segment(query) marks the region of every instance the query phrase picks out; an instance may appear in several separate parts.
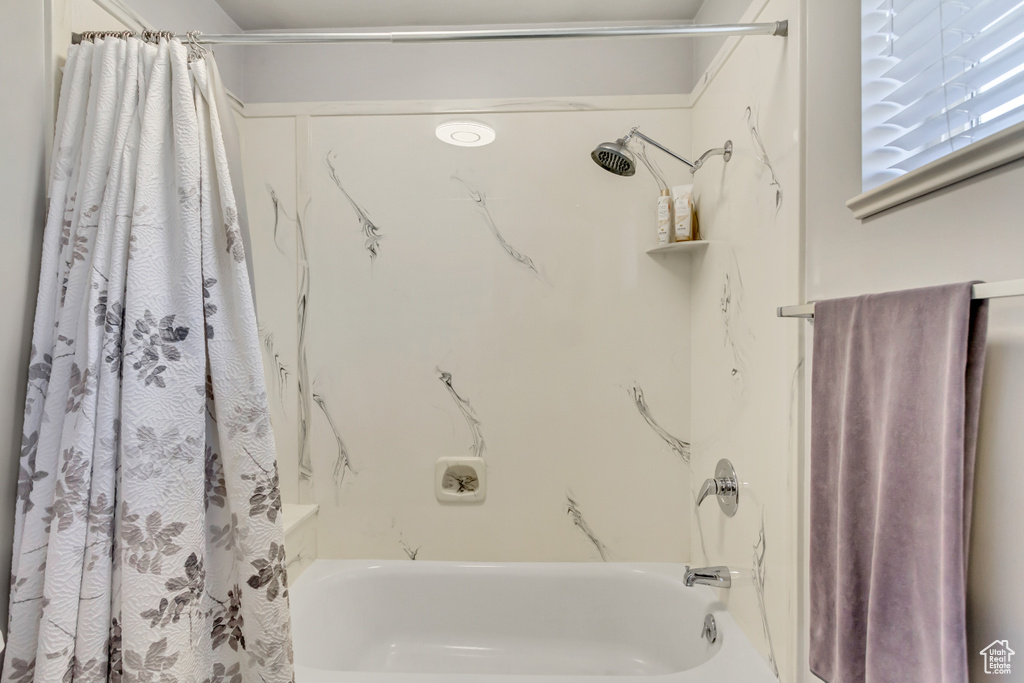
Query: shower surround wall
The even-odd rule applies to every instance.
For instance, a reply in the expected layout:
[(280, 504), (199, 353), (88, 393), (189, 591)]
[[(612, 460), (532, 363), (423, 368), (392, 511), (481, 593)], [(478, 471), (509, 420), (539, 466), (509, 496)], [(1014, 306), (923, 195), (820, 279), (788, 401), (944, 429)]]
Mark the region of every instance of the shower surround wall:
[[(344, 115), (259, 117), (251, 114), (243, 123), (246, 191), (253, 238), (259, 315), (285, 499), (320, 504), (320, 557), (492, 560), (687, 560), (692, 503), (689, 469), (690, 257), (652, 257), (643, 252), (656, 244), (656, 183), (644, 169), (630, 180), (603, 172), (588, 157), (592, 147), (637, 125), (672, 148), (689, 154), (690, 113), (684, 109), (601, 111), (584, 102), (544, 101), (527, 107), (565, 111), (500, 112), (508, 103), (471, 115)], [(487, 501), (478, 505), (445, 505), (434, 498), (434, 461), (447, 456), (480, 456), (487, 466)], [(436, 124), (454, 118), (480, 119), (497, 129), (495, 144), (471, 149), (448, 146), (433, 137)], [(687, 169), (666, 158), (662, 166), (670, 183), (688, 182)]]
[[(444, 116), (417, 113), (437, 104), (412, 103), (411, 115), (396, 116), (402, 102), (250, 105), (244, 127), (247, 185), (268, 376), (281, 397), (273, 409), (285, 499), (319, 502), (322, 557), (523, 560), (685, 560), (697, 565), (728, 564), (734, 571), (733, 588), (719, 595), (782, 680), (792, 680), (804, 666), (797, 660), (802, 358), (800, 326), (775, 318), (775, 306), (802, 299), (801, 0), (756, 1), (740, 21), (790, 20), (791, 39), (728, 39), (691, 95), (673, 99), (669, 109), (587, 110), (614, 101), (597, 99), (473, 103), (483, 113)], [(593, 146), (638, 124), (654, 138), (691, 157), (730, 138), (736, 147), (730, 163), (714, 158), (695, 176), (656, 151), (651, 154), (671, 185), (694, 181), (704, 237), (715, 240), (702, 255), (650, 257), (642, 252), (654, 244), (656, 185), (643, 167), (632, 180), (604, 173), (586, 157)], [(436, 458), (479, 453), (488, 467), (487, 501), (479, 506), (441, 506), (431, 490)], [(712, 498), (697, 512), (694, 493), (722, 456), (733, 460), (742, 483), (738, 515), (726, 519)], [(435, 124), (453, 118), (482, 119), (498, 130), (497, 143), (480, 149), (455, 149), (432, 139)]]
[(786, 40), (730, 39), (736, 48), (726, 59), (720, 51), (708, 79), (701, 79), (692, 106), (694, 151), (721, 145), (726, 138), (734, 141), (734, 154), (729, 164), (713, 163), (695, 175), (695, 191), (704, 238), (715, 241), (692, 265), (693, 364), (691, 381), (692, 473), (694, 485), (713, 475), (718, 459), (730, 458), (742, 483), (736, 517), (726, 518), (714, 500), (706, 501), (694, 518), (690, 557), (695, 564), (728, 565), (740, 575), (720, 597), (783, 681), (792, 681), (805, 666), (796, 656), (798, 636), (798, 519), (802, 365), (800, 325), (775, 317), (776, 306), (801, 300), (802, 181), (801, 82), (802, 3), (797, 0), (756, 1), (741, 21), (790, 20), (790, 37)]

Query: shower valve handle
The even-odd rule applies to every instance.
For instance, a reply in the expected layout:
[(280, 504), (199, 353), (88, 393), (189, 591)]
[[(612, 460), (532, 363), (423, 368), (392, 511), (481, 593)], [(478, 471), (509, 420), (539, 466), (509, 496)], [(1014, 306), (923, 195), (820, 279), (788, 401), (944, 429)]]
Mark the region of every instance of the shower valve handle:
[(705, 479), (697, 498), (697, 506), (700, 506), (707, 497), (714, 495), (718, 498), (720, 507), (727, 516), (733, 516), (738, 506), (739, 483), (735, 470), (729, 460), (723, 458), (717, 465), (714, 479)]

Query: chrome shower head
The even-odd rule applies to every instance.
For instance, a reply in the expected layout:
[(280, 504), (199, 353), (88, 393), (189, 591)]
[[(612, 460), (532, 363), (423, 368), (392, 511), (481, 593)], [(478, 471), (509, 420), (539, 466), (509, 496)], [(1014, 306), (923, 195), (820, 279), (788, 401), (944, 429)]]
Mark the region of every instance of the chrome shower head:
[[(694, 173), (712, 156), (723, 156), (723, 161), (728, 162), (732, 156), (733, 146), (732, 142), (727, 140), (723, 147), (709, 150), (702, 155), (696, 162), (692, 162), (640, 132), (637, 127), (633, 127), (625, 136), (614, 142), (607, 142), (599, 144), (591, 153), (593, 161), (606, 170), (620, 176), (631, 176), (635, 174), (636, 166), (633, 153), (628, 149), (628, 143), (634, 136), (650, 144), (683, 163)], [(651, 172), (655, 173), (644, 155), (640, 159), (645, 162)]]
[(631, 176), (635, 174), (636, 166), (633, 154), (628, 149), (626, 145), (628, 136), (613, 142), (605, 142), (600, 144), (593, 150), (591, 155), (594, 162), (604, 169), (619, 176)]

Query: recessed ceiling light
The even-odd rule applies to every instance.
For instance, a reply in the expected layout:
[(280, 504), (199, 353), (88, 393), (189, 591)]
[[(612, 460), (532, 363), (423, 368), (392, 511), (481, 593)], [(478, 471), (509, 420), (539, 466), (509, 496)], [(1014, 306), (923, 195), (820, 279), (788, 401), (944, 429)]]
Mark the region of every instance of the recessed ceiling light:
[(496, 136), (494, 129), (482, 123), (469, 121), (448, 121), (436, 126), (435, 133), (437, 138), (446, 143), (458, 146), (471, 147), (482, 146), (493, 142)]

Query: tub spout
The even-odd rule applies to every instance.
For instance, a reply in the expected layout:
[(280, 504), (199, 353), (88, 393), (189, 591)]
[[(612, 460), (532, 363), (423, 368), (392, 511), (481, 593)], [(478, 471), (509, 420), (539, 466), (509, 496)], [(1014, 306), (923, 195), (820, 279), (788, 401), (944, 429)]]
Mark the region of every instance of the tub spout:
[(731, 576), (729, 568), (725, 566), (719, 566), (700, 568), (690, 568), (687, 564), (684, 574), (684, 583), (687, 587), (691, 587), (697, 584), (710, 586), (720, 588), (727, 588), (731, 587)]

